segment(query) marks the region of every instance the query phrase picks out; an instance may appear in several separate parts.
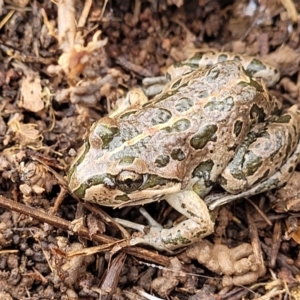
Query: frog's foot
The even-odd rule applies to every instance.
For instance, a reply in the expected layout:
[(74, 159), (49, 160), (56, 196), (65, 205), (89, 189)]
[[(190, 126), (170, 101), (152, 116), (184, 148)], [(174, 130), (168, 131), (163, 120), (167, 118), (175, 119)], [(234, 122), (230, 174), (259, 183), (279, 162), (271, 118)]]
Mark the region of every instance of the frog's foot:
[[(166, 247), (163, 241), (162, 242), (161, 233), (162, 229), (161, 229), (157, 227), (150, 227), (150, 230), (147, 230), (146, 226), (132, 222), (125, 220), (116, 218), (115, 220), (120, 224), (125, 227), (134, 229), (140, 231), (140, 233), (135, 233), (134, 237), (130, 239), (129, 244), (133, 246), (134, 245), (140, 244), (149, 245), (160, 251), (170, 251)], [(147, 235), (144, 233), (148, 231)]]
[[(146, 229), (146, 226), (136, 223), (126, 220), (118, 218), (115, 218), (115, 221), (125, 227), (137, 230), (144, 233)], [(149, 226), (153, 227), (154, 228), (163, 229), (163, 227), (151, 217), (149, 213), (142, 207), (140, 207), (139, 210), (140, 212), (148, 222)]]
[(143, 90), (147, 97), (152, 97), (160, 93), (164, 88), (166, 84), (169, 81), (167, 77), (165, 76), (160, 76), (156, 77), (148, 77), (144, 78), (142, 82), (143, 84)]
[(148, 222), (148, 224), (152, 227), (158, 228), (159, 229), (163, 229), (162, 225), (158, 223), (155, 219), (153, 219), (149, 213), (142, 207), (140, 207), (139, 210), (140, 212)]
[[(130, 245), (143, 244), (150, 245), (159, 250), (167, 250), (161, 238), (161, 232), (164, 228), (160, 224), (153, 219), (145, 209), (141, 207), (139, 210), (140, 212), (148, 222), (149, 226), (146, 226), (129, 221), (123, 219), (115, 218), (115, 222), (116, 221), (123, 226), (129, 228), (134, 229), (139, 231), (143, 234), (142, 235), (136, 234), (130, 241)], [(147, 232), (146, 234), (144, 233)]]
[(142, 236), (133, 237), (130, 241), (130, 245), (143, 244), (149, 245), (159, 250), (164, 250), (168, 251), (183, 247), (195, 242), (204, 237), (212, 233), (214, 228), (214, 223), (212, 220), (209, 210), (203, 201), (192, 191), (182, 191), (175, 194), (169, 195), (165, 197), (169, 204), (189, 219), (181, 222), (171, 228), (163, 228), (146, 213), (142, 211), (145, 217), (149, 220), (150, 228), (149, 232), (148, 232)]
[[(130, 245), (143, 244), (150, 245), (157, 249), (158, 250), (167, 250), (161, 238), (161, 232), (163, 229), (163, 227), (151, 217), (149, 213), (142, 207), (138, 209), (147, 221), (149, 225), (147, 226), (122, 219), (118, 218), (115, 218), (115, 221), (122, 225), (122, 226), (136, 230), (140, 232), (140, 234), (136, 233), (134, 237), (130, 240)], [(144, 233), (147, 232), (146, 234)]]
[(150, 227), (149, 232), (142, 236), (137, 236), (133, 237), (130, 241), (130, 245), (142, 244), (151, 246), (158, 250), (163, 251), (171, 251), (188, 245), (212, 233), (211, 228), (208, 229), (208, 227), (213, 227), (213, 222), (211, 221), (209, 222), (210, 224), (204, 228), (198, 223), (190, 219), (182, 222), (171, 228), (166, 229), (162, 229), (157, 227)]
[(133, 222), (126, 220), (118, 218), (114, 218), (115, 221), (124, 227), (133, 229), (143, 233), (145, 232), (146, 226), (144, 225)]

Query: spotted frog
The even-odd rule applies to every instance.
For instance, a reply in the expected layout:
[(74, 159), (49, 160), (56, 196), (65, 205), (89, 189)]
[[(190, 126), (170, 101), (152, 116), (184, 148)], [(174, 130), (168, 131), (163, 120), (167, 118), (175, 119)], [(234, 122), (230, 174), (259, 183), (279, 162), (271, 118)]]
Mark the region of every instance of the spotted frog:
[[(173, 207), (187, 218), (171, 228), (151, 227), (149, 234), (131, 239), (130, 244), (142, 243), (151, 245), (160, 250), (172, 250), (192, 243), (212, 233), (214, 225), (209, 209), (236, 199), (257, 194), (284, 185), (293, 172), (299, 160), (300, 144), (300, 115), (297, 107), (292, 107), (285, 113), (281, 113), (280, 103), (267, 91), (266, 86), (274, 84), (279, 78), (279, 73), (273, 68), (254, 58), (246, 58), (226, 53), (206, 53), (198, 52), (190, 59), (170, 67), (164, 89), (150, 101), (140, 90), (131, 91), (125, 102), (128, 107), (118, 110), (94, 123), (83, 145), (71, 167), (68, 176), (70, 190), (84, 200), (106, 206), (121, 207), (143, 204), (164, 199)], [(215, 186), (223, 187), (225, 194), (212, 194)]]

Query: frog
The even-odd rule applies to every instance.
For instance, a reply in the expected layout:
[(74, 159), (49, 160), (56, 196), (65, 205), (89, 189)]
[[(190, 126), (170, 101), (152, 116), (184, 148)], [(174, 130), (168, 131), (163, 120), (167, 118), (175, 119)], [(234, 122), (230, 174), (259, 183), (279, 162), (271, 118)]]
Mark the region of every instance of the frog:
[[(162, 89), (150, 100), (141, 89), (137, 88), (128, 93), (123, 106), (93, 123), (81, 148), (69, 169), (68, 178), (70, 191), (80, 198), (86, 201), (116, 208), (131, 206), (138, 206), (157, 201), (165, 200), (176, 210), (186, 218), (170, 228), (152, 225), (148, 232), (130, 239), (129, 245), (142, 244), (149, 245), (159, 250), (171, 251), (194, 243), (214, 232), (214, 222), (211, 211), (217, 206), (245, 197), (251, 196), (280, 187), (285, 184), (299, 162), (300, 144), (300, 114), (296, 105), (283, 112), (281, 103), (269, 92), (267, 87), (275, 84), (280, 76), (278, 70), (255, 58), (211, 51), (207, 53), (198, 51), (189, 59), (171, 66), (168, 71)], [(222, 188), (224, 192), (214, 193), (215, 188)]]

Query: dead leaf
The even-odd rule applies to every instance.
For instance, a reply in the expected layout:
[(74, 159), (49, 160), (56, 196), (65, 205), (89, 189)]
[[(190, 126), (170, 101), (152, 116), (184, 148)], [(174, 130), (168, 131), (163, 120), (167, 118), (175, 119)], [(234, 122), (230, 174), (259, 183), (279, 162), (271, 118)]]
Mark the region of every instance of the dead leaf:
[(41, 111), (44, 107), (44, 103), (41, 98), (42, 90), (40, 77), (39, 77), (38, 73), (34, 72), (28, 72), (22, 80), (20, 92), (21, 92), (21, 96), (18, 105), (19, 107), (23, 107), (25, 109), (33, 112), (37, 112)]

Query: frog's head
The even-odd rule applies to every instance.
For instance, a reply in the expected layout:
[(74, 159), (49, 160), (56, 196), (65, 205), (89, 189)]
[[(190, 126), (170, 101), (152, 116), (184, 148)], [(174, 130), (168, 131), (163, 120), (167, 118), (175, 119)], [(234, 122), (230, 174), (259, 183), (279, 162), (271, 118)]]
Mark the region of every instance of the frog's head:
[[(94, 202), (106, 206), (116, 206), (120, 207), (124, 206), (144, 204), (162, 199), (164, 195), (178, 192), (181, 188), (181, 182), (176, 174), (178, 171), (173, 167), (170, 171), (171, 176), (164, 172), (156, 172), (151, 163), (151, 157), (148, 155), (155, 155), (152, 150), (148, 149), (153, 141), (149, 144), (149, 140), (154, 135), (147, 133), (139, 134), (132, 138), (128, 139), (124, 139), (124, 129), (122, 133), (120, 129), (120, 123), (116, 124), (115, 119), (106, 117), (93, 124), (87, 139), (79, 152), (70, 169), (68, 176), (70, 190), (78, 197), (90, 202)], [(161, 154), (159, 159), (156, 163), (161, 165), (165, 163)], [(127, 127), (126, 135), (130, 134)]]

